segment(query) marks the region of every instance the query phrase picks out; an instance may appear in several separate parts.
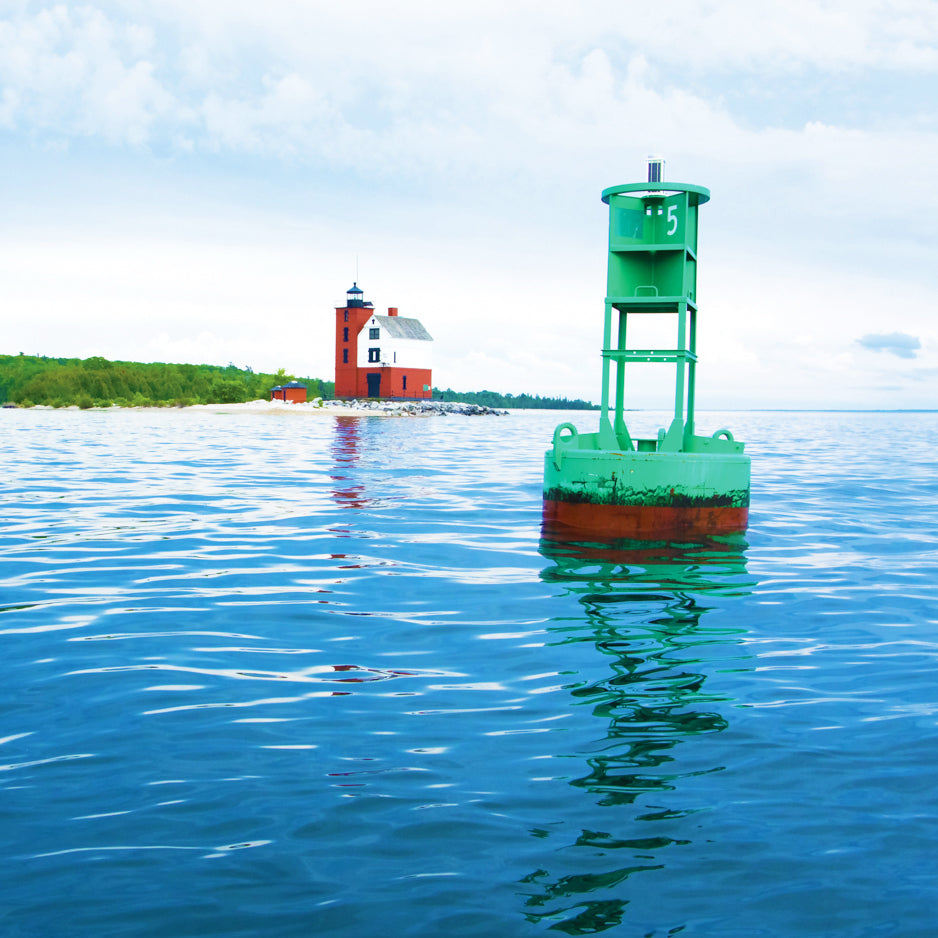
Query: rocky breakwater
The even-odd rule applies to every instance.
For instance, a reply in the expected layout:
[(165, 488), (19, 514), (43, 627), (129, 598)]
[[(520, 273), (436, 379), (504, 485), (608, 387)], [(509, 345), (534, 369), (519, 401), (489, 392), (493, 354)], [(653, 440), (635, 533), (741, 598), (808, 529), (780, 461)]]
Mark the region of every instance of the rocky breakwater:
[(407, 416), (460, 415), (465, 416), (488, 415), (507, 416), (509, 411), (471, 403), (424, 400), (397, 401), (383, 400), (353, 400), (341, 401), (342, 407), (389, 416)]

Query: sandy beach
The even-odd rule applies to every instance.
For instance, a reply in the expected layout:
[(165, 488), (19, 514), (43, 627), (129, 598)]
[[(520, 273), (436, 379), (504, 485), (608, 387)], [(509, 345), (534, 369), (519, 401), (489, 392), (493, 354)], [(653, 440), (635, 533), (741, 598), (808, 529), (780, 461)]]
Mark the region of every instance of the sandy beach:
[[(302, 403), (285, 402), (280, 400), (258, 400), (240, 403), (203, 404), (180, 407), (169, 406), (161, 408), (151, 407), (121, 408), (116, 405), (106, 408), (88, 408), (92, 410), (177, 410), (181, 412), (197, 412), (304, 416), (401, 417), (507, 415), (508, 411), (459, 402), (448, 402), (425, 400), (401, 401), (353, 400), (340, 402), (317, 399)], [(47, 405), (36, 405), (33, 409), (58, 409)], [(72, 405), (61, 410), (79, 410), (78, 406)]]

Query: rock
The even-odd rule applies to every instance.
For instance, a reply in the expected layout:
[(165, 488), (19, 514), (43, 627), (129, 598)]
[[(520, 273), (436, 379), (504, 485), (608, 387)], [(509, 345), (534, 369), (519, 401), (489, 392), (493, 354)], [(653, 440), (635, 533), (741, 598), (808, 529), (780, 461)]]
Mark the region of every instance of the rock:
[(354, 409), (374, 411), (396, 416), (447, 415), (473, 416), (480, 415), (492, 415), (503, 416), (508, 415), (508, 411), (465, 402), (446, 402), (430, 400), (395, 401), (381, 400), (360, 400), (353, 399), (340, 402), (342, 406)]

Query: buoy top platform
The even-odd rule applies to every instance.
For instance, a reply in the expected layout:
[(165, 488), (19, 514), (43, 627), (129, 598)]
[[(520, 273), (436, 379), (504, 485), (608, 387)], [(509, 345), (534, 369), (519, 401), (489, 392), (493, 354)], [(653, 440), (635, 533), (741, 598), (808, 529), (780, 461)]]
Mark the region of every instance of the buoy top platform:
[[(664, 160), (650, 158), (648, 181), (614, 186), (602, 191), (602, 201), (609, 206), (609, 234), (602, 360), (602, 398), (598, 431), (582, 433), (571, 423), (559, 424), (544, 459), (544, 526), (547, 533), (634, 539), (678, 540), (741, 532), (747, 527), (750, 485), (750, 459), (728, 428), (699, 436), (695, 429), (697, 342), (697, 255), (699, 207), (711, 199), (708, 188), (663, 180)], [(673, 419), (651, 439), (634, 439), (625, 421), (628, 399), (628, 376), (635, 365), (674, 365)], [(667, 348), (633, 348), (627, 343), (629, 318), (638, 315), (673, 316), (675, 344)]]
[[(710, 190), (704, 187), (696, 185), (672, 182), (662, 183), (632, 183), (609, 187), (602, 192), (602, 201), (608, 205), (613, 196), (627, 193), (648, 194), (657, 198), (666, 194), (660, 187), (666, 184), (668, 193), (679, 192), (685, 192), (689, 194), (691, 203), (695, 206), (705, 203), (710, 200)], [(654, 185), (654, 189), (649, 188)]]

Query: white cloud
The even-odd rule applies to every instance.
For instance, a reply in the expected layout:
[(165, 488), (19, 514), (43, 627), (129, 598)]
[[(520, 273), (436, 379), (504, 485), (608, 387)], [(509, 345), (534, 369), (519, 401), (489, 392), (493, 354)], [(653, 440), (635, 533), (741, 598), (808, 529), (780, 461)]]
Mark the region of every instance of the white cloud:
[[(555, 4), (474, 5), (472, 9), (408, 1), (390, 9), (375, 3), (328, 4), (165, 2), (155, 9), (119, 2), (94, 7), (59, 5), (12, 17), (0, 25), (0, 77), (19, 126), (67, 136), (100, 134), (110, 142), (142, 143), (195, 137), (204, 148), (346, 160), (350, 149), (373, 153), (376, 139), (399, 164), (416, 161), (422, 173), (442, 159), (451, 168), (461, 152), (468, 167), (502, 165), (485, 157), (499, 140), (517, 165), (525, 142), (544, 145), (567, 139), (567, 149), (608, 151), (626, 140), (656, 136), (670, 148), (678, 138), (729, 143), (739, 134), (723, 105), (706, 99), (706, 78), (737, 70), (756, 78), (812, 68), (820, 74), (873, 67), (932, 73), (938, 68), (938, 16), (932, 3), (855, 1), (824, 4), (780, 2), (707, 4), (674, 0), (663, 10), (642, 4), (592, 3), (584, 11)], [(375, 171), (377, 160), (363, 162), (362, 170)]]
[(100, 11), (84, 6), (73, 11), (61, 4), (28, 17), (0, 22), (0, 80), (4, 89), (4, 124), (60, 138), (100, 136), (106, 143), (139, 145), (150, 140), (152, 125), (170, 110), (175, 102), (154, 75), (154, 65), (145, 56), (154, 49), (154, 37), (149, 27), (136, 24), (116, 24)]
[[(217, 356), (301, 372), (329, 370), (328, 308), (352, 278), (352, 257), (361, 252), (373, 274), (362, 278), (378, 302), (410, 307), (436, 335), (441, 383), (597, 397), (605, 218), (598, 191), (638, 175), (647, 152), (664, 152), (673, 176), (712, 187), (714, 198), (701, 212), (702, 394), (729, 402), (740, 379), (766, 399), (787, 400), (835, 387), (857, 401), (879, 382), (933, 392), (934, 216), (938, 206), (938, 126), (933, 115), (938, 7), (928, 0), (757, 0), (746, 3), (534, 2), (441, 5), (427, 0), (326, 2), (219, 0), (101, 1), (95, 4), (17, 5), (0, 24), (0, 129), (23, 156), (53, 146), (66, 150), (54, 166), (87, 181), (99, 170), (67, 154), (89, 141), (118, 161), (126, 177), (121, 193), (40, 179), (24, 195), (19, 230), (8, 210), (10, 299), (21, 310), (53, 310), (60, 337), (98, 329), (102, 353), (125, 358), (134, 333), (120, 313), (131, 304), (145, 320), (169, 317), (179, 330), (147, 331), (146, 353)], [(851, 344), (857, 336), (896, 330), (922, 337), (923, 349), (914, 363), (866, 352)], [(277, 359), (283, 335), (255, 327), (277, 309), (278, 327), (310, 339), (291, 362)], [(863, 96), (880, 80), (898, 91), (888, 108)], [(107, 211), (126, 214), (122, 241), (106, 230)], [(51, 201), (48, 228), (21, 219)], [(179, 222), (147, 235), (154, 219), (173, 210)], [(428, 292), (446, 297), (445, 309), (420, 308)], [(25, 322), (14, 338), (38, 351)], [(858, 355), (878, 363), (865, 376)]]

